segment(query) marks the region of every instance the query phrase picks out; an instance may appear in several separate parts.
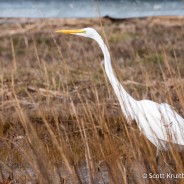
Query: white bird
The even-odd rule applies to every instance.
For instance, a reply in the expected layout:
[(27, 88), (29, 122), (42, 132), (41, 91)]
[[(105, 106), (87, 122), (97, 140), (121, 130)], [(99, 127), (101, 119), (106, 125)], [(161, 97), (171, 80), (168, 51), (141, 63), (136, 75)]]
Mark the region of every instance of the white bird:
[(110, 54), (106, 45), (99, 34), (92, 28), (83, 28), (85, 29), (73, 30), (58, 30), (55, 32), (59, 33), (70, 34), (79, 36), (88, 37), (95, 40), (98, 44), (103, 52), (104, 58), (105, 71), (110, 82), (119, 101), (121, 108), (126, 119), (130, 123), (135, 120), (140, 130), (147, 138), (151, 142), (157, 147), (157, 159), (159, 150), (167, 150), (170, 148), (170, 144), (173, 144), (181, 150), (184, 145), (184, 119), (169, 105), (165, 103), (159, 104), (155, 102), (148, 100), (142, 100), (140, 101), (136, 100), (128, 94), (118, 80), (112, 69)]

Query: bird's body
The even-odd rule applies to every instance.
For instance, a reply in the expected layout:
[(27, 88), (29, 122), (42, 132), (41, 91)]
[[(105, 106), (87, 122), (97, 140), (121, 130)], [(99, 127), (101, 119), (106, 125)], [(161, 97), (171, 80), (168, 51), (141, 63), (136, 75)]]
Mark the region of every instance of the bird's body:
[[(143, 101), (138, 101), (138, 107), (136, 112), (134, 113), (136, 114), (135, 119), (140, 129), (151, 142), (160, 150), (165, 150), (169, 149), (170, 145), (169, 142), (177, 145), (184, 145), (184, 119), (177, 113), (172, 109), (172, 107), (167, 104), (159, 104), (152, 101), (146, 100), (141, 100)], [(180, 151), (181, 147), (182, 146), (176, 146)]]
[(170, 143), (172, 143), (179, 146), (179, 149), (184, 146), (184, 119), (169, 105), (165, 103), (161, 104), (148, 100), (144, 100), (138, 101), (136, 100), (128, 94), (120, 83), (117, 79), (114, 73), (112, 68), (110, 55), (107, 47), (101, 37), (94, 29), (90, 28), (87, 28), (79, 30), (62, 30), (56, 31), (67, 34), (72, 34), (92, 38), (97, 42), (101, 49), (104, 55), (104, 60), (105, 70), (108, 78), (110, 82), (119, 101), (122, 111), (128, 122), (135, 120), (137, 123), (140, 130), (148, 139), (150, 141), (159, 149), (166, 150), (170, 147)]

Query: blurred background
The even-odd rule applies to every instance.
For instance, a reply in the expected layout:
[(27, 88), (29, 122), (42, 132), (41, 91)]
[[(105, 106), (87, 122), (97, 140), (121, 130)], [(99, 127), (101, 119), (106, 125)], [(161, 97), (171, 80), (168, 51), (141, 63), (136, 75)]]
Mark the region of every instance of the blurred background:
[(117, 0), (113, 1), (109, 0), (85, 0), (87, 1), (82, 0), (78, 1), (72, 0), (61, 0), (63, 1), (55, 0), (26, 0), (28, 1), (20, 0), (0, 0), (0, 17), (11, 17), (44, 18), (54, 18), (58, 17), (63, 18), (81, 18), (104, 17), (119, 18), (142, 17), (148, 16), (171, 15), (184, 15), (184, 2), (181, 0), (160, 0), (162, 1), (156, 0)]

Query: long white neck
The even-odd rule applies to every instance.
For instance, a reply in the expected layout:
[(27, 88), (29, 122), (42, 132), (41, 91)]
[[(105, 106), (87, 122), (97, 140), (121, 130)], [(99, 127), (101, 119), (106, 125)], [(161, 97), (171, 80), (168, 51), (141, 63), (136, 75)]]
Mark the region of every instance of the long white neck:
[(121, 106), (121, 108), (123, 112), (127, 119), (128, 120), (133, 120), (135, 116), (134, 114), (135, 106), (136, 108), (136, 103), (137, 101), (127, 93), (123, 87), (118, 80), (114, 73), (112, 68), (110, 55), (108, 50), (107, 47), (104, 42), (100, 36), (99, 34), (96, 40), (99, 45), (103, 53), (104, 57), (104, 59), (105, 71), (112, 86), (118, 99)]

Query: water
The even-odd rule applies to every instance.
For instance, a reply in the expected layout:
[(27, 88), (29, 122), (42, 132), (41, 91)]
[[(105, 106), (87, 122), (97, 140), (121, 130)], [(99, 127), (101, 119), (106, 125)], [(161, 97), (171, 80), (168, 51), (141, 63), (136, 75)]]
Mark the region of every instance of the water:
[(0, 17), (5, 18), (9, 17), (13, 17), (22, 18), (20, 17), (29, 18), (73, 18), (84, 18), (99, 17), (103, 17), (107, 16), (113, 18), (129, 18), (134, 17), (157, 16), (163, 16), (168, 15), (173, 16), (180, 15), (184, 15), (184, 1), (180, 0), (161, 0), (163, 1), (155, 0), (117, 0), (113, 1), (107, 0), (97, 0), (99, 1), (91, 0), (83, 0), (79, 1), (71, 0), (65, 0), (61, 1), (57, 0), (25, 0), (27, 1), (21, 0), (0, 0)]

